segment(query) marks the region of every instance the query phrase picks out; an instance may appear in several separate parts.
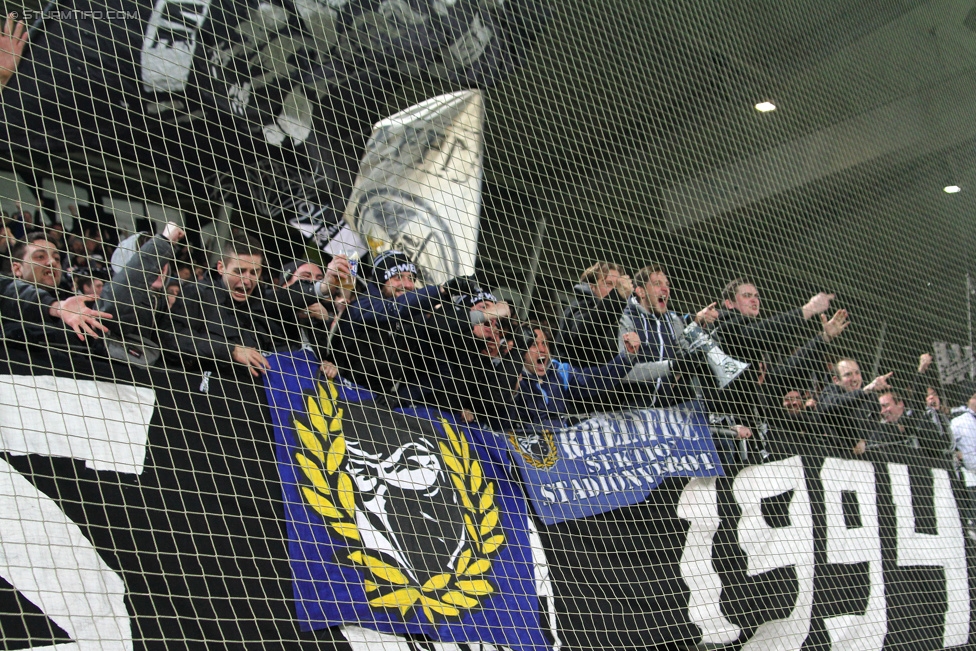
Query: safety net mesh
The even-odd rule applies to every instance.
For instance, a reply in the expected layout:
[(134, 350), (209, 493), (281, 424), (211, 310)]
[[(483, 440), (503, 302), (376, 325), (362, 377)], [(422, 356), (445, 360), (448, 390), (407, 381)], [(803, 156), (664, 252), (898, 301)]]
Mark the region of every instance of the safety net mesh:
[(46, 4), (8, 5), (0, 49), (0, 648), (128, 649), (563, 650), (604, 649), (931, 649), (970, 645), (976, 534), (976, 387), (972, 340), (976, 111), (976, 9), (958, 0), (858, 2), (680, 2), (493, 0), (52, 0)]

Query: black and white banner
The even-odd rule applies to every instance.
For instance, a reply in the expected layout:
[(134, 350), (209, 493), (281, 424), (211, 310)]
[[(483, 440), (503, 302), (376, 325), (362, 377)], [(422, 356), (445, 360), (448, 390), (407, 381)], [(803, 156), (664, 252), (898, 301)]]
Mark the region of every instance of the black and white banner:
[[(244, 376), (211, 376), (207, 394), (200, 391), (200, 376), (103, 366), (84, 371), (72, 360), (53, 361), (44, 376), (25, 375), (39, 360), (6, 363), (0, 376), (0, 594), (0, 644), (11, 649), (74, 644), (77, 649), (289, 648), (373, 648), (380, 642), (409, 651), (425, 647), (447, 651), (494, 647), (382, 635), (361, 626), (302, 633), (296, 623), (279, 482), (264, 390)], [(640, 649), (698, 644), (748, 650), (945, 648), (966, 645), (971, 637), (974, 545), (965, 537), (960, 515), (967, 492), (944, 468), (851, 459), (795, 456), (745, 468), (732, 477), (668, 478), (640, 504), (539, 528), (539, 557), (548, 559), (547, 575), (537, 575), (537, 592), (546, 598), (537, 616), (555, 649)]]
[[(595, 518), (548, 527), (542, 535), (554, 573), (561, 635), (569, 647), (640, 648), (650, 644), (701, 643), (755, 650), (817, 648), (846, 649), (941, 648), (967, 644), (971, 629), (972, 543), (965, 542), (959, 507), (966, 494), (945, 469), (832, 458), (803, 459), (799, 456), (745, 468), (732, 478), (699, 478), (664, 489), (647, 503)], [(598, 628), (598, 621), (613, 622), (612, 630)]]
[[(132, 631), (125, 603), (126, 592), (124, 582), (102, 557), (80, 527), (59, 506), (57, 500), (36, 487), (10, 463), (0, 459), (0, 577), (81, 648), (132, 649)], [(143, 471), (150, 419), (156, 398), (152, 389), (102, 381), (76, 380), (65, 377), (0, 375), (0, 450), (13, 455), (34, 454), (83, 461), (88, 467), (138, 476)], [(9, 627), (0, 624), (5, 649), (14, 641), (8, 637)]]
[[(819, 490), (809, 490), (799, 456), (779, 462), (750, 467), (739, 473), (728, 488), (740, 514), (734, 528), (740, 563), (744, 555), (745, 577), (722, 576), (720, 559), (714, 559), (722, 521), (716, 480), (693, 480), (682, 492), (676, 513), (690, 524), (681, 559), (681, 577), (690, 588), (689, 618), (702, 629), (702, 641), (711, 644), (732, 643), (750, 632), (745, 648), (800, 649), (813, 632), (826, 637), (833, 648), (882, 649), (906, 635), (939, 642), (940, 648), (965, 644), (969, 636), (971, 613), (966, 547), (948, 471), (941, 469), (912, 469), (902, 464), (889, 464), (877, 470), (866, 461), (826, 458), (818, 470)], [(728, 599), (734, 586), (765, 583), (763, 591), (780, 582), (786, 587), (780, 595), (795, 594), (791, 604), (785, 599), (780, 617), (767, 617), (769, 605)], [(937, 589), (918, 593), (922, 585), (906, 585), (906, 574), (915, 571), (941, 576)], [(917, 608), (907, 622), (898, 605), (913, 597)]]

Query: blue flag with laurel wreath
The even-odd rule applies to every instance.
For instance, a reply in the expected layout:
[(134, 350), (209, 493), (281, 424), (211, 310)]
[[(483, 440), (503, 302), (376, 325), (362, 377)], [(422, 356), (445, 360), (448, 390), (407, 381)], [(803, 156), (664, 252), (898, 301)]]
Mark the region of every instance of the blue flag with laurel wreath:
[(491, 449), (493, 434), (458, 424), (452, 417), (427, 409), (390, 409), (385, 404), (365, 399), (346, 384), (316, 378), (318, 364), (309, 352), (272, 355), (266, 381), (277, 446), (277, 461), (282, 481), (298, 620), (305, 631), (351, 623), (390, 633), (424, 634), (443, 642), (485, 642), (520, 649), (549, 649), (541, 630), (529, 536), (527, 504), (520, 490), (506, 476), (498, 452)]

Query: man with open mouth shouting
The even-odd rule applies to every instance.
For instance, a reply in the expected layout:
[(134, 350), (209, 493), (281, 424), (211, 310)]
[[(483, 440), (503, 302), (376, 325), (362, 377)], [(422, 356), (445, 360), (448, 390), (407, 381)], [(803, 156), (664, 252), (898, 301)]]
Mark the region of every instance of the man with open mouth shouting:
[(626, 392), (623, 402), (633, 407), (669, 407), (695, 398), (695, 393), (689, 381), (690, 376), (701, 373), (702, 362), (683, 353), (679, 340), (685, 328), (683, 320), (669, 308), (671, 286), (664, 267), (651, 263), (639, 270), (634, 279), (634, 292), (621, 316), (619, 332), (619, 348), (622, 353), (626, 347), (625, 337), (631, 332), (639, 335), (641, 346), (641, 359), (626, 379)]
[(566, 426), (565, 417), (571, 410), (573, 402), (591, 400), (603, 392), (614, 390), (633, 366), (640, 348), (640, 339), (636, 332), (626, 333), (623, 337), (625, 350), (605, 366), (577, 369), (565, 363), (556, 362), (550, 355), (549, 348), (551, 340), (547, 329), (538, 324), (529, 324), (522, 329), (520, 342), (523, 353), (523, 367), (514, 393), (510, 416), (513, 426), (517, 429), (535, 426), (554, 429)]

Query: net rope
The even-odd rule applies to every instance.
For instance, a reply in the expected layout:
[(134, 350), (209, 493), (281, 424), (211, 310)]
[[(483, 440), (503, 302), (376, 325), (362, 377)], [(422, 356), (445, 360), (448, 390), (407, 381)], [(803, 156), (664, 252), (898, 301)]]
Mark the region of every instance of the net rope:
[(976, 526), (976, 367), (972, 352), (974, 161), (973, 9), (958, 0), (892, 3), (550, 3), (543, 0), (157, 0), (71, 0), (14, 7), (0, 38), (0, 344), (0, 647), (21, 648), (464, 650), (939, 648), (970, 644)]

